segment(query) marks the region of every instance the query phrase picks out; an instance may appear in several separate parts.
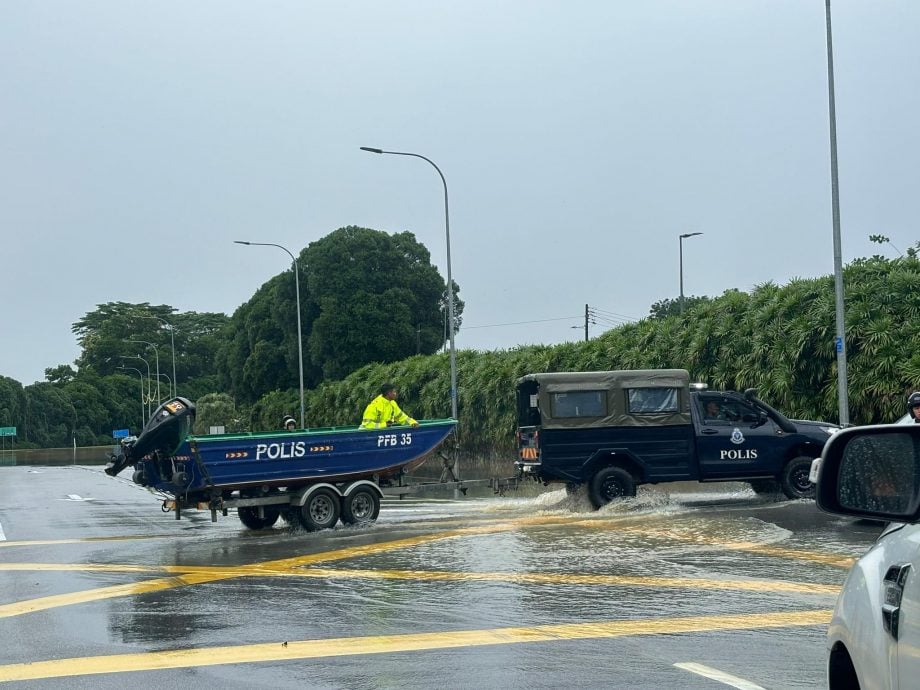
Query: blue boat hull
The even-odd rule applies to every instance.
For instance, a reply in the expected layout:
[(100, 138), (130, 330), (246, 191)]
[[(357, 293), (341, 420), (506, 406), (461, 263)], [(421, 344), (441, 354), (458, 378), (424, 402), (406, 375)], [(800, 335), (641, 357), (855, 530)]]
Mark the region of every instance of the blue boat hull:
[(173, 495), (199, 496), (254, 487), (294, 487), (321, 481), (333, 483), (367, 479), (386, 479), (418, 466), (442, 444), (455, 427), (456, 420), (421, 421), (418, 427), (401, 426), (377, 430), (363, 430), (356, 427), (341, 427), (290, 432), (279, 432), (188, 437), (170, 457), (155, 456), (142, 459), (136, 464), (135, 481)]

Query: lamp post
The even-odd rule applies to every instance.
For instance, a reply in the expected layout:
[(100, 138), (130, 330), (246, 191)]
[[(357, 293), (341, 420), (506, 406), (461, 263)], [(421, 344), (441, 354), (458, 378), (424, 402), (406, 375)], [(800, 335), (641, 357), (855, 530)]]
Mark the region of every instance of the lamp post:
[(704, 234), (701, 232), (692, 232), (692, 233), (679, 234), (680, 261), (679, 259), (680, 275), (680, 297), (679, 308), (681, 315), (684, 310), (683, 272), (683, 255), (682, 244), (684, 239)]
[(847, 379), (847, 361), (846, 356), (843, 282), (839, 198), (835, 100), (830, 0), (825, 0), (829, 111), (833, 239), (835, 287), (835, 309), (836, 331), (835, 346), (837, 357), (839, 424), (843, 426), (849, 425)]
[(155, 349), (156, 374), (157, 403), (160, 404), (160, 380), (158, 356), (158, 349), (156, 345), (147, 341), (135, 339), (129, 339), (130, 342), (142, 343)]
[(170, 332), (171, 341), (172, 363), (172, 380), (171, 378), (172, 388), (171, 397), (176, 397), (176, 384), (177, 380), (176, 375), (176, 362), (174, 336), (174, 327), (168, 322), (160, 317), (154, 315), (150, 315), (145, 318), (153, 318), (164, 324)]
[(455, 329), (454, 300), (451, 266), (448, 191), (446, 180), (442, 172), (434, 162), (425, 156), (415, 153), (392, 151), (369, 147), (360, 147), (361, 150), (373, 153), (406, 156), (419, 158), (430, 164), (440, 176), (444, 190), (447, 277), (448, 305), (450, 356), (450, 386), (451, 414), (454, 419), (458, 419), (455, 341), (454, 334)]
[(139, 375), (140, 380), (141, 402), (141, 408), (142, 420), (138, 434), (142, 430), (144, 426), (145, 412), (144, 402), (143, 381), (143, 373), (138, 369), (134, 367), (128, 367), (121, 365), (115, 368), (127, 370), (132, 370), (136, 371)]
[(295, 275), (295, 279), (297, 322), (298, 350), (299, 387), (300, 395), (300, 428), (305, 428), (304, 405), (303, 362), (302, 337), (300, 296), (299, 281), (299, 269), (295, 258), (291, 252), (283, 246), (278, 244), (243, 241), (234, 241), (234, 243), (250, 246), (271, 246), (276, 247), (286, 252), (291, 258)]
[(134, 358), (139, 359), (144, 362), (147, 368), (147, 390), (146, 401), (148, 405), (146, 415), (149, 419), (150, 413), (150, 409), (149, 405), (152, 400), (151, 395), (150, 384), (151, 372), (149, 362), (144, 358), (139, 355), (134, 356), (127, 356), (123, 358)]
[(165, 373), (161, 373), (163, 374), (158, 374), (158, 377), (165, 377), (169, 383), (170, 385), (170, 390), (172, 387), (172, 381), (170, 377)]

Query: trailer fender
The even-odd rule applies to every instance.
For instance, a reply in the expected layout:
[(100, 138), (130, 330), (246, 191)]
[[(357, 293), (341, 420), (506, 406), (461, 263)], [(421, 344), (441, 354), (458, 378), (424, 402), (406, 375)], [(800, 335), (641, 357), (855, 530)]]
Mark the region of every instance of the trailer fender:
[(297, 492), (293, 498), (292, 496), (291, 504), (301, 507), (305, 505), (309, 497), (317, 490), (322, 487), (328, 488), (335, 492), (335, 494), (341, 497), (343, 494), (335, 485), (325, 482), (313, 484)]
[(378, 498), (383, 498), (383, 492), (377, 484), (369, 480), (366, 479), (353, 482), (343, 485), (345, 487), (339, 491), (342, 496), (346, 497), (352, 494), (357, 488), (362, 486), (370, 488), (377, 494)]

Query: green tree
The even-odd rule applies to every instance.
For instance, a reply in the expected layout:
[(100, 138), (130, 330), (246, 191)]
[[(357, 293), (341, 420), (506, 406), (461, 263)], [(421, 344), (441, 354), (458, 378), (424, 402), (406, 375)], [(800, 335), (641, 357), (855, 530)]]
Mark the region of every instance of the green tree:
[[(222, 341), (221, 334), (229, 322), (227, 315), (216, 313), (178, 312), (166, 305), (134, 304), (122, 302), (111, 302), (100, 305), (73, 324), (72, 329), (82, 349), (81, 354), (76, 362), (81, 372), (91, 369), (102, 375), (117, 373), (119, 366), (135, 366), (147, 373), (145, 365), (137, 359), (126, 359), (138, 354), (148, 361), (153, 369), (155, 358), (159, 357), (160, 372), (168, 377), (161, 380), (161, 389), (173, 376), (172, 363), (174, 355), (176, 366), (176, 388), (179, 393), (189, 395), (184, 388), (197, 378), (212, 376), (216, 373), (215, 355)], [(168, 324), (175, 330), (171, 334), (163, 322)], [(145, 341), (154, 345), (154, 349), (138, 341)], [(175, 342), (175, 354), (171, 351)]]
[(238, 410), (232, 398), (224, 393), (211, 393), (196, 399), (196, 415), (193, 433), (200, 435), (207, 434), (211, 427), (224, 427), (225, 433), (233, 433), (244, 431), (247, 425), (242, 413)]
[[(304, 249), (297, 258), (300, 274), (305, 386), (310, 389), (324, 380), (339, 379), (370, 362), (394, 362), (419, 353), (435, 353), (445, 341), (443, 306), (446, 284), (430, 261), (429, 252), (409, 233), (388, 233), (352, 226), (339, 229)], [(257, 293), (234, 313), (217, 358), (222, 387), (238, 399), (252, 403), (268, 391), (298, 388), (298, 350), (295, 281), (288, 270), (264, 284)], [(455, 297), (455, 327), (461, 323), (463, 302)]]
[[(679, 297), (676, 298), (667, 298), (653, 303), (650, 308), (650, 318), (661, 319), (671, 316), (678, 316), (681, 312), (681, 301)], [(689, 311), (698, 305), (710, 301), (711, 298), (704, 296), (686, 296), (685, 294), (683, 311)]]
[[(429, 354), (436, 352), (444, 342), (442, 304), (446, 290), (445, 282), (431, 262), (429, 251), (408, 232), (390, 234), (349, 225), (306, 247), (301, 256), (311, 297), (320, 310), (308, 338), (310, 360), (315, 367), (320, 367), (325, 378), (340, 378), (366, 363), (395, 361), (418, 353)], [(461, 323), (463, 303), (455, 297), (455, 329)]]

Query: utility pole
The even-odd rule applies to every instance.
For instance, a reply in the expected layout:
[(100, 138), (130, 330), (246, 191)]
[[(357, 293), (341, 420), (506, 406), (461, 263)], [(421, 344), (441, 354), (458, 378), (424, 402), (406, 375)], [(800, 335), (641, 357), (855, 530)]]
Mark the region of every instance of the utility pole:
[(589, 338), (589, 330), (588, 332), (589, 324), (589, 305), (585, 303), (585, 321), (584, 328), (585, 342), (588, 342)]

